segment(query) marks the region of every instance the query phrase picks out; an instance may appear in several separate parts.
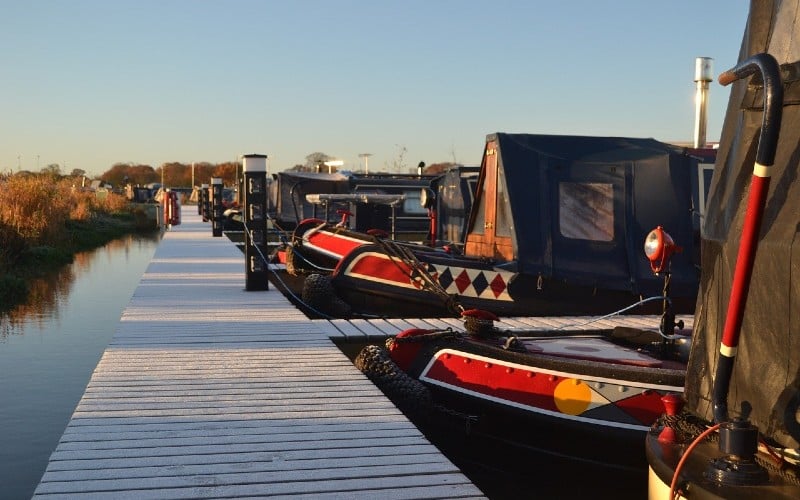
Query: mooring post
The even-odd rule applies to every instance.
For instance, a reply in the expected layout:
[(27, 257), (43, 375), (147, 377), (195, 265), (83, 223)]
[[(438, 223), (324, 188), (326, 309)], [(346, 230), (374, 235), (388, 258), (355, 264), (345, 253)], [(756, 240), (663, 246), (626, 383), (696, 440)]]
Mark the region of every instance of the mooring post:
[(215, 237), (222, 237), (223, 217), (223, 207), (222, 203), (223, 193), (223, 184), (221, 178), (211, 178), (211, 207), (212, 235)]
[(243, 155), (244, 188), (243, 193), (243, 218), (245, 238), (246, 291), (252, 291), (269, 290), (267, 274), (268, 265), (265, 259), (267, 251), (266, 247), (267, 221), (266, 213), (267, 201), (266, 175), (267, 169), (267, 156), (259, 154)]
[(201, 184), (200, 195), (201, 213), (203, 222), (208, 222), (210, 218), (209, 213), (210, 198), (209, 193), (209, 185), (210, 184), (206, 183)]

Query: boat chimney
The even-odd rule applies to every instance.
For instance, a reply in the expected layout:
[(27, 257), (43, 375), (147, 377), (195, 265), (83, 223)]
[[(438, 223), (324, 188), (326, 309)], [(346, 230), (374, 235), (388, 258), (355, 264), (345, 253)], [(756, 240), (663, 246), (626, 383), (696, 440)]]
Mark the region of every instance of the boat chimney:
[(694, 81), (696, 85), (695, 105), (696, 109), (695, 120), (694, 148), (702, 148), (706, 147), (707, 110), (709, 85), (713, 79), (712, 72), (712, 58), (706, 57), (696, 57), (695, 74)]

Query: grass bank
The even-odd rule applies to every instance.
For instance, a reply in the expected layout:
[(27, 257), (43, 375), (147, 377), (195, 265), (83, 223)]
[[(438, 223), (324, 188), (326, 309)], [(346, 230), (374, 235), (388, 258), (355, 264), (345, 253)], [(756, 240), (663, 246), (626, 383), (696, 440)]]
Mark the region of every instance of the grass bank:
[(77, 179), (41, 174), (18, 175), (0, 176), (0, 312), (9, 310), (28, 298), (28, 283), (34, 278), (47, 275), (72, 262), (75, 253), (99, 247), (126, 234), (156, 230), (153, 223), (138, 209), (132, 208), (125, 197), (112, 193), (102, 195), (76, 187)]

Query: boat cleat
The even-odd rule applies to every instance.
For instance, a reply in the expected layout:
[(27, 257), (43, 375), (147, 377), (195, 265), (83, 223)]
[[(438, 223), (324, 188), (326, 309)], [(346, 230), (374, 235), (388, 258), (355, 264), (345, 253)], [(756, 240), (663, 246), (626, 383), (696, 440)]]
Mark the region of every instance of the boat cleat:
[(706, 478), (718, 484), (729, 486), (752, 486), (766, 483), (769, 479), (768, 472), (755, 461), (758, 445), (758, 429), (750, 424), (747, 420), (738, 419), (721, 425), (719, 432), (719, 450), (727, 455), (711, 461), (705, 474)]

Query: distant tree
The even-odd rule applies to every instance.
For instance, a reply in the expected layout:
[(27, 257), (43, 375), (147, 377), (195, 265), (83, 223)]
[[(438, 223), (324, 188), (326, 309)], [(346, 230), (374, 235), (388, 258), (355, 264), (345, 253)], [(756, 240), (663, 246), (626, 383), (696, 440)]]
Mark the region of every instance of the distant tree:
[(437, 163), (429, 165), (424, 168), (424, 174), (431, 175), (437, 175), (443, 173), (447, 170), (457, 165), (452, 162), (443, 162), (441, 163)]
[(194, 177), (194, 183), (197, 187), (203, 184), (210, 184), (210, 180), (217, 165), (207, 162), (196, 162), (194, 168), (195, 172)]
[(59, 164), (50, 164), (40, 170), (40, 173), (51, 176), (56, 177), (61, 177), (61, 172)]
[(318, 166), (322, 165), (326, 161), (332, 160), (332, 157), (324, 153), (320, 152), (315, 152), (310, 154), (305, 157), (306, 161), (304, 167), (305, 171), (316, 171)]
[(154, 168), (149, 165), (126, 163), (116, 163), (107, 171), (100, 175), (100, 180), (114, 186), (123, 186), (129, 183), (135, 185), (142, 185), (160, 181), (160, 174), (157, 174)]
[(217, 164), (213, 170), (212, 177), (217, 177), (222, 179), (223, 185), (230, 186), (235, 185), (241, 171), (241, 165), (237, 162), (228, 162)]
[(158, 181), (159, 177), (153, 167), (149, 165), (143, 165), (139, 164), (130, 166), (127, 171), (128, 182), (134, 185), (144, 185)]
[(106, 183), (113, 185), (123, 185), (123, 179), (126, 177), (130, 164), (124, 163), (115, 163), (110, 169), (105, 172), (100, 176), (100, 180)]
[(157, 169), (157, 172), (164, 181), (164, 185), (168, 187), (189, 187), (191, 175), (190, 166), (179, 162), (166, 162)]
[(86, 171), (82, 169), (78, 168), (75, 168), (71, 171), (70, 176), (73, 177), (81, 177), (86, 175)]

